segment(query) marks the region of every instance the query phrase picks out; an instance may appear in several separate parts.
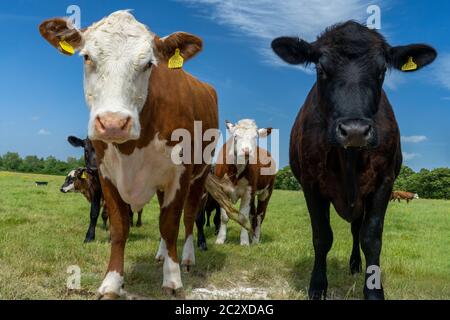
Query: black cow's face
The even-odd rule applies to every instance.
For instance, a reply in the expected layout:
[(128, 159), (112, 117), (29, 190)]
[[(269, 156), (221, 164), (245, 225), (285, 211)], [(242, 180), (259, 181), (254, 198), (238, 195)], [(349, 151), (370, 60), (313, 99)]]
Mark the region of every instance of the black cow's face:
[(76, 178), (76, 171), (78, 170), (73, 170), (69, 172), (63, 184), (60, 189), (61, 192), (66, 193), (71, 192), (75, 192), (74, 182)]
[(97, 166), (96, 155), (95, 151), (91, 142), (88, 138), (83, 140), (79, 138), (73, 136), (69, 136), (68, 141), (72, 146), (77, 147), (82, 147), (84, 150), (84, 156), (86, 168), (91, 172), (97, 170)]
[(343, 147), (370, 148), (376, 147), (378, 143), (378, 124), (374, 121), (382, 95), (382, 88), (387, 68), (392, 67), (406, 72), (420, 69), (433, 61), (437, 54), (434, 49), (426, 45), (413, 45), (398, 47), (390, 47), (379, 33), (350, 20), (349, 22), (331, 27), (314, 42), (310, 43), (297, 38), (283, 37), (275, 39), (272, 43), (272, 48), (282, 59), (291, 64), (315, 64), (317, 75), (317, 100), (318, 110), (327, 122), (329, 143)]

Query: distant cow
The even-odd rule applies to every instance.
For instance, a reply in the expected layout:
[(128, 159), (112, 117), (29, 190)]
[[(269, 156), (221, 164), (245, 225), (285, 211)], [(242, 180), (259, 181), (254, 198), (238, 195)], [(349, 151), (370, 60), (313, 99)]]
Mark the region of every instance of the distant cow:
[[(88, 201), (92, 204), (92, 201), (98, 191), (98, 188), (101, 188), (98, 178), (98, 174), (91, 173), (85, 168), (80, 168), (71, 171), (67, 176), (64, 183), (61, 188), (60, 191), (64, 193), (73, 192), (78, 192), (83, 194)], [(102, 196), (100, 203), (103, 208), (102, 214), (103, 224), (104, 229), (107, 229), (107, 223), (108, 215), (106, 205), (104, 201)], [(136, 225), (138, 227), (142, 226), (142, 210), (138, 212), (138, 217)], [(130, 207), (129, 215), (130, 213), (130, 225), (133, 226), (133, 213)], [(91, 228), (90, 225), (88, 232)]]
[(38, 186), (47, 186), (48, 184), (48, 182), (40, 181), (35, 181), (35, 185)]
[(212, 211), (216, 211), (213, 220), (215, 227), (215, 234), (219, 233), (220, 221), (220, 206), (216, 200), (207, 192), (205, 192), (202, 198), (202, 202), (196, 219), (196, 224), (198, 232), (198, 236), (197, 245), (201, 250), (206, 251), (207, 247), (205, 235), (203, 230), (205, 223), (205, 214), (206, 216), (206, 226), (209, 227), (210, 225), (210, 219)]
[(392, 108), (382, 87), (386, 71), (390, 67), (407, 72), (418, 70), (432, 62), (438, 53), (428, 45), (418, 44), (396, 47), (391, 47), (379, 33), (353, 21), (349, 21), (329, 28), (312, 43), (293, 37), (281, 37), (272, 41), (272, 48), (285, 62), (292, 64), (316, 64), (317, 79), (297, 117), (291, 132), (290, 149), (290, 163), (293, 173), (302, 185), (311, 220), (315, 258), (309, 289), (309, 297), (313, 299), (325, 298), (327, 293), (326, 256), (332, 246), (333, 235), (330, 223), (330, 202), (339, 215), (350, 223), (353, 236), (353, 248), (350, 260), (351, 273), (361, 272), (360, 244), (365, 255), (367, 268), (364, 295), (366, 299), (384, 299), (382, 284), (368, 287), (367, 280), (374, 282), (372, 276), (379, 268), (384, 218), (394, 182), (400, 171), (402, 160), (399, 130)]
[[(265, 217), (268, 204), (270, 200), (274, 185), (275, 180), (276, 168), (275, 162), (268, 151), (257, 146), (257, 137), (264, 138), (271, 134), (271, 128), (264, 128), (258, 129), (254, 120), (248, 119), (242, 119), (235, 125), (227, 121), (227, 128), (231, 134), (231, 138), (227, 142), (220, 151), (215, 169), (216, 176), (223, 178), (229, 179), (231, 183), (231, 187), (228, 191), (232, 201), (235, 203), (240, 199), (240, 215), (250, 220), (254, 234), (252, 241), (254, 243), (259, 243), (262, 223)], [(223, 244), (226, 239), (228, 216), (224, 209), (221, 209), (221, 221), (219, 233), (216, 240), (216, 244)], [(250, 245), (248, 232), (245, 228), (241, 228), (240, 241), (240, 245)], [(257, 199), (258, 203), (255, 209), (255, 199)]]
[(393, 193), (392, 191), (391, 199), (389, 200), (393, 201), (398, 200), (398, 202), (401, 202), (401, 200), (406, 200), (407, 202), (408, 203), (414, 199), (419, 199), (419, 195), (416, 193), (407, 192), (403, 191), (394, 191)]
[[(118, 11), (85, 29), (74, 28), (67, 20), (59, 18), (46, 20), (40, 26), (40, 33), (50, 44), (67, 55), (77, 49), (84, 58), (84, 92), (90, 111), (88, 131), (96, 152), (103, 192), (108, 209), (111, 227), (111, 253), (106, 275), (98, 291), (101, 298), (116, 298), (124, 294), (124, 251), (129, 232), (128, 204), (135, 211), (139, 211), (157, 194), (160, 206), (159, 228), (161, 239), (158, 258), (164, 260), (163, 271), (163, 289), (171, 295), (182, 295), (182, 280), (176, 249), (181, 216), (184, 210), (185, 233), (186, 237), (181, 262), (187, 269), (195, 263), (193, 228), (208, 174), (211, 159), (194, 160), (194, 154), (182, 153), (191, 161), (178, 161), (177, 155), (181, 155), (180, 141), (174, 141), (172, 135), (175, 131), (194, 136), (195, 123), (202, 122), (198, 134), (201, 138), (208, 129), (218, 130), (218, 101), (214, 88), (190, 75), (181, 68), (184, 62), (195, 56), (202, 48), (202, 39), (180, 31), (165, 37), (159, 37), (138, 21), (127, 11)], [(206, 155), (214, 151), (214, 143), (206, 142), (195, 144), (192, 138), (191, 148), (200, 146), (199, 154)]]

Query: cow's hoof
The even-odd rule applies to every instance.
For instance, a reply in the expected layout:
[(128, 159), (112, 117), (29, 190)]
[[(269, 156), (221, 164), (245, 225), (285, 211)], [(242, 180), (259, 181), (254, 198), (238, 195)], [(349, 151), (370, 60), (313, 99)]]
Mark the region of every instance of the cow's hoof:
[(247, 241), (241, 241), (240, 244), (242, 246), (250, 246), (250, 243)]
[(362, 272), (362, 264), (360, 259), (351, 259), (350, 262), (350, 271), (352, 275), (358, 274)]
[(225, 243), (225, 239), (217, 239), (215, 242), (215, 244), (219, 245), (223, 245)]
[(371, 290), (366, 287), (364, 290), (364, 298), (367, 300), (385, 300), (384, 292), (383, 289), (373, 289)]
[(95, 237), (86, 237), (84, 241), (84, 243), (89, 243), (94, 241), (95, 239)]
[(136, 227), (139, 227), (137, 228), (142, 227), (142, 222), (137, 222), (136, 225)]
[(181, 265), (183, 272), (188, 273), (191, 271), (194, 265), (194, 263), (193, 263), (189, 260), (186, 260), (182, 261)]
[(163, 287), (162, 290), (163, 290), (163, 294), (169, 297), (177, 299), (186, 299), (186, 296), (183, 288), (174, 289), (167, 287)]
[(96, 298), (98, 300), (118, 300), (122, 298), (121, 296), (116, 293), (104, 293), (106, 294), (97, 293)]
[(318, 290), (310, 289), (308, 293), (308, 296), (310, 300), (326, 300), (326, 290)]
[(206, 242), (200, 242), (199, 241), (198, 246), (201, 251), (207, 251), (208, 247), (207, 249), (207, 245)]

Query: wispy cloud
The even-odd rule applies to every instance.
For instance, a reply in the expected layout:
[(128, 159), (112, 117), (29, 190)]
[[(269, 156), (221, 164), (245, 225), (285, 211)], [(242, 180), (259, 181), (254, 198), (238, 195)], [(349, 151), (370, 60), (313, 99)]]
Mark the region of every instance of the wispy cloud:
[(39, 121), (40, 119), (40, 117), (38, 116), (33, 116), (29, 119), (32, 121)]
[(420, 135), (416, 135), (418, 136), (403, 136), (401, 137), (401, 141), (405, 143), (418, 143), (423, 142), (428, 140), (426, 136)]
[(420, 156), (420, 154), (414, 153), (403, 152), (403, 158), (405, 161), (409, 161)]
[(396, 91), (399, 86), (403, 84), (406, 80), (401, 73), (395, 70), (389, 70), (386, 74), (385, 80), (384, 82), (384, 86), (394, 91)]
[(49, 135), (51, 134), (48, 130), (44, 129), (40, 129), (37, 134), (40, 135)]
[(450, 90), (450, 55), (448, 52), (447, 54), (443, 54), (439, 56), (435, 64), (434, 69), (434, 73), (438, 82), (445, 88)]
[(366, 9), (370, 3), (362, 0), (317, 0), (313, 1), (307, 0), (285, 0), (281, 1), (265, 0), (178, 0), (179, 2), (194, 6), (204, 10), (211, 19), (219, 24), (228, 26), (233, 30), (256, 41), (257, 49), (264, 57), (263, 61), (273, 64), (278, 65), (278, 61), (270, 49), (271, 40), (277, 37), (290, 35), (299, 36), (308, 41), (312, 41), (327, 27), (338, 22), (354, 19), (364, 23), (367, 18)]

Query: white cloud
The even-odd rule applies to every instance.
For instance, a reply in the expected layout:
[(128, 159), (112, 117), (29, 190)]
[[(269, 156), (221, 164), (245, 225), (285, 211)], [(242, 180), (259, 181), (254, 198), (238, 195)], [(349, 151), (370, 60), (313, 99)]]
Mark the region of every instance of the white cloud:
[(440, 55), (435, 63), (434, 70), (434, 72), (436, 76), (437, 81), (445, 88), (450, 90), (450, 54), (449, 53)]
[(204, 9), (211, 19), (220, 24), (228, 26), (235, 31), (257, 41), (257, 50), (265, 57), (264, 61), (277, 65), (277, 59), (270, 49), (270, 44), (273, 39), (280, 36), (299, 36), (308, 41), (313, 41), (327, 27), (335, 23), (353, 19), (365, 23), (368, 16), (366, 12), (370, 2), (361, 0), (317, 0), (313, 1), (307, 0), (285, 0), (279, 1), (265, 0), (179, 0), (177, 1)]
[(401, 141), (405, 143), (418, 143), (423, 142), (427, 140), (428, 140), (426, 136), (420, 135), (418, 136), (403, 136), (401, 137)]
[(44, 129), (40, 129), (37, 134), (40, 135), (50, 135), (50, 132), (48, 130)]
[(40, 120), (40, 117), (38, 116), (33, 116), (29, 119), (31, 119), (31, 121), (36, 121)]
[(403, 152), (403, 158), (405, 161), (409, 161), (420, 156), (420, 154), (414, 153)]
[(388, 70), (386, 74), (384, 84), (384, 86), (394, 91), (402, 84), (406, 81), (406, 80), (401, 73), (395, 70)]

